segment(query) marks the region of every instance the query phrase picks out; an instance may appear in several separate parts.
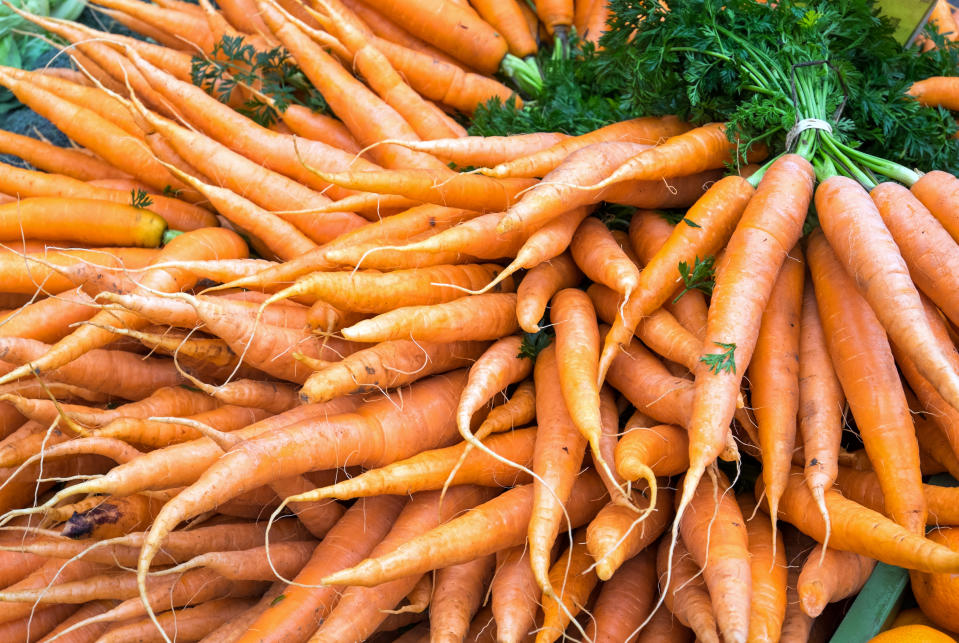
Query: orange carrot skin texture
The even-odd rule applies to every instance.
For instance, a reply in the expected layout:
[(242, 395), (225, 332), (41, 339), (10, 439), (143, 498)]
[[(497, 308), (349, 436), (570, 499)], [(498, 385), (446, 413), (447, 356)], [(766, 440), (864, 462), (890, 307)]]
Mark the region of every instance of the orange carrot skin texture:
[[(385, 495), (361, 500), (347, 511), (316, 548), (310, 560), (296, 576), (293, 582), (315, 586), (324, 576), (357, 563), (370, 553), (379, 541), (385, 537), (406, 502), (405, 497)], [(334, 587), (309, 588), (290, 585), (283, 592), (286, 598), (282, 601), (270, 605), (236, 642), (239, 643), (279, 643), (283, 641), (302, 643), (314, 632), (331, 609), (338, 595)]]
[(547, 304), (554, 294), (564, 288), (576, 287), (582, 279), (582, 273), (567, 252), (558, 257), (540, 264), (527, 272), (517, 289), (517, 299), (516, 314), (521, 328), (527, 332), (534, 333), (540, 331), (539, 322), (543, 316)]
[(935, 170), (925, 174), (909, 189), (932, 213), (955, 241), (959, 244), (959, 179), (946, 172)]
[[(633, 249), (643, 264), (648, 264), (670, 237), (675, 227), (665, 220), (658, 212), (647, 210), (639, 210), (634, 215), (629, 224), (629, 238)], [(707, 307), (703, 292), (694, 289), (686, 292), (678, 301), (671, 299), (662, 306), (674, 315), (679, 322), (701, 341), (704, 340), (707, 320)]]
[(748, 635), (752, 584), (748, 535), (743, 516), (724, 476), (719, 473), (718, 505), (714, 498), (713, 482), (709, 480), (702, 481), (694, 492), (686, 513), (680, 519), (679, 528), (683, 541), (695, 561), (703, 570), (703, 575), (713, 601), (717, 622), (725, 640), (745, 641)]
[[(788, 569), (785, 547), (781, 532), (774, 533), (765, 513), (759, 512), (746, 522), (751, 557), (752, 591), (748, 641), (775, 641), (779, 639), (786, 608), (787, 577)], [(753, 512), (754, 506), (751, 500), (744, 497), (739, 499), (741, 509), (745, 518)]]
[(842, 432), (845, 398), (830, 357), (812, 282), (807, 282), (803, 299), (800, 326), (799, 361), (799, 392), (798, 425), (803, 444), (805, 479), (813, 495), (819, 498), (834, 482), (837, 474), (839, 449)]
[(622, 565), (614, 576), (603, 584), (592, 611), (594, 617), (586, 627), (587, 639), (599, 643), (635, 643), (637, 635), (632, 633), (647, 618), (656, 598), (656, 554), (654, 548), (648, 547)]
[[(399, 546), (395, 550), (377, 558), (372, 556), (354, 568), (328, 577), (323, 582), (341, 585), (373, 585), (379, 582), (421, 574), (434, 569), (461, 563), (482, 556), (525, 543), (533, 505), (533, 485), (521, 485), (508, 490), (470, 511)], [(602, 480), (590, 469), (578, 476), (566, 506), (572, 528), (578, 527), (589, 521), (608, 500)], [(469, 540), (463, 541), (466, 533), (470, 534)]]
[(816, 206), (823, 232), (842, 264), (855, 280), (858, 290), (869, 303), (890, 339), (912, 358), (918, 369), (951, 405), (959, 408), (959, 374), (933, 339), (928, 323), (923, 314), (920, 300), (904, 259), (869, 195), (853, 180), (838, 176), (821, 183), (816, 192)]
[[(355, 583), (344, 591), (337, 605), (310, 641), (365, 640), (388, 615), (380, 610), (393, 608), (417, 584), (420, 574), (412, 574), (382, 583), (376, 578), (366, 588)], [(387, 536), (374, 548), (366, 562), (375, 561), (379, 556), (395, 550), (404, 543), (446, 522), (453, 516), (490, 498), (492, 494), (490, 490), (469, 486), (451, 487), (441, 501), (441, 491), (424, 492), (413, 497), (400, 514)], [(322, 583), (327, 584), (334, 575), (325, 577)]]
[(788, 571), (787, 590), (787, 608), (781, 632), (781, 643), (804, 643), (808, 642), (814, 621), (812, 617), (808, 616), (802, 609), (797, 589), (799, 573), (797, 566), (790, 566)]
[(577, 265), (592, 281), (600, 283), (624, 295), (628, 295), (637, 287), (639, 280), (639, 269), (620, 248), (604, 224), (594, 217), (588, 217), (580, 225), (570, 245), (570, 251)]
[(951, 287), (951, 276), (959, 272), (959, 246), (923, 204), (908, 189), (896, 183), (888, 182), (880, 184), (870, 192), (882, 218), (898, 246), (909, 269), (909, 273), (919, 289), (933, 300), (946, 316), (955, 323), (959, 323), (959, 298)]
[(494, 568), (495, 556), (491, 554), (471, 561), (439, 570), (436, 575), (430, 607), (430, 621), (431, 639), (438, 641), (460, 641), (467, 635), (470, 625), (470, 621), (479, 608), (486, 592), (486, 588)]
[(657, 358), (653, 355), (639, 342), (634, 340), (621, 350), (617, 349), (617, 354), (607, 375), (608, 382), (625, 396), (638, 410), (664, 424), (673, 424), (689, 428), (695, 386), (688, 380), (673, 376)]
[(458, 138), (446, 138), (419, 142), (407, 141), (398, 143), (415, 150), (429, 153), (446, 162), (450, 162), (461, 167), (472, 166), (476, 167), (489, 166), (508, 159), (542, 150), (568, 138), (568, 135), (557, 132), (539, 132), (507, 136), (466, 136)]
[(87, 152), (65, 148), (61, 148), (46, 142), (0, 129), (0, 153), (18, 156), (40, 170), (65, 175), (83, 181), (129, 177), (126, 173), (95, 156)]
[(699, 640), (705, 643), (719, 643), (719, 638), (713, 605), (701, 571), (681, 539), (676, 542), (672, 560), (670, 562), (670, 538), (664, 538), (659, 541), (657, 556), (657, 573), (661, 583), (665, 583), (669, 569), (668, 586), (663, 589), (666, 607), (674, 614), (679, 622), (693, 630)]
[(536, 0), (535, 5), (536, 13), (540, 20), (546, 25), (548, 32), (552, 34), (558, 27), (562, 29), (568, 29), (573, 23), (574, 9), (572, 0)]
[[(175, 238), (163, 248), (157, 258), (158, 261), (174, 261), (180, 258), (234, 258), (248, 255), (246, 245), (237, 234), (223, 228), (205, 228), (185, 233)], [(81, 327), (54, 345), (48, 353), (28, 367), (21, 367), (4, 376), (1, 383), (14, 380), (30, 372), (52, 370), (72, 360), (88, 350), (106, 345), (114, 341), (117, 335), (90, 325)], [(175, 292), (196, 283), (196, 278), (174, 269), (155, 269), (145, 272), (140, 282), (143, 286), (167, 292)], [(137, 320), (132, 313), (119, 314), (115, 311), (101, 311), (92, 320), (108, 325), (126, 324), (134, 328), (145, 326), (143, 320)]]
[(518, 336), (510, 336), (498, 340), (477, 359), (470, 369), (468, 381), (457, 408), (457, 424), (462, 436), (468, 428), (473, 415), (497, 394), (511, 384), (524, 380), (532, 371), (532, 360), (520, 355), (523, 340)]
[[(518, 327), (515, 315), (516, 295), (495, 293), (464, 297), (446, 303), (429, 306), (414, 306), (402, 307), (342, 329), (341, 333), (347, 339), (360, 342), (376, 342), (394, 339), (412, 339), (437, 342), (452, 341), (477, 341), (497, 339), (515, 332)], [(477, 325), (476, 314), (481, 310), (486, 317)], [(466, 328), (462, 325), (468, 323), (471, 327)]]
[(563, 396), (560, 375), (559, 351), (555, 345), (549, 345), (539, 353), (534, 368), (538, 430), (534, 455), (533, 470), (541, 478), (534, 482), (533, 514), (529, 521), (528, 535), (531, 565), (541, 588), (546, 595), (552, 591), (549, 579), (549, 553), (561, 529), (563, 518), (562, 507), (569, 497), (586, 449), (587, 440), (578, 429), (571, 416)]
[(763, 466), (763, 475), (773, 516), (789, 473), (796, 437), (799, 402), (799, 359), (800, 325), (805, 269), (801, 250), (797, 247), (792, 249), (779, 272), (761, 321), (755, 350), (748, 371), (751, 387), (751, 406), (757, 419)]
[(532, 573), (528, 558), (527, 548), (524, 545), (497, 552), (496, 571), (490, 586), (492, 612), (495, 622), (496, 636), (498, 641), (517, 643), (522, 640), (533, 627), (541, 596), (541, 592)]
[(822, 555), (822, 545), (818, 544), (809, 554), (800, 573), (797, 588), (804, 612), (812, 617), (817, 617), (828, 604), (856, 594), (863, 586), (875, 567), (875, 560), (850, 552), (845, 552), (827, 548), (824, 559)]
[(368, 3), (411, 34), (420, 38), (484, 74), (491, 75), (496, 71), (507, 52), (507, 44), (504, 38), (470, 9), (437, 0), (428, 0), (424, 3), (400, 2), (385, 4)]
[(816, 297), (831, 359), (866, 447), (869, 458), (878, 472), (891, 516), (900, 524), (919, 534), (923, 533), (925, 522), (925, 504), (922, 497), (918, 450), (913, 423), (886, 335), (871, 308), (861, 295), (821, 233), (814, 233), (809, 240), (807, 255), (816, 292)]
[(513, 158), (485, 171), (486, 175), (500, 177), (542, 177), (552, 170), (574, 151), (595, 143), (611, 141), (619, 141), (655, 145), (669, 137), (678, 135), (689, 130), (691, 126), (670, 115), (662, 117), (643, 117), (612, 124), (580, 136), (565, 139), (546, 149), (518, 158)]
[(959, 89), (955, 78), (938, 76), (916, 81), (911, 85), (907, 93), (925, 106), (936, 107), (940, 106), (950, 110), (959, 109), (959, 101), (956, 97)]
[[(661, 488), (657, 494), (655, 510), (647, 517), (636, 525), (637, 515), (635, 510), (610, 503), (605, 506), (589, 524), (586, 535), (586, 543), (590, 554), (596, 562), (596, 573), (600, 580), (609, 581), (624, 564), (655, 541), (667, 527), (673, 516), (673, 508), (674, 492), (667, 488)], [(644, 509), (649, 503), (640, 501), (636, 504)]]
[(593, 571), (589, 569), (592, 562), (582, 538), (582, 530), (578, 530), (574, 535), (573, 544), (562, 554), (549, 570), (550, 585), (557, 588), (555, 595), (544, 595), (543, 600), (544, 621), (536, 637), (536, 643), (550, 643), (562, 637), (570, 620), (579, 614), (599, 580)]
[[(730, 240), (716, 274), (716, 283), (710, 305), (703, 357), (731, 349), (734, 362), (725, 369), (711, 367), (702, 360), (696, 372), (695, 396), (690, 424), (690, 473), (687, 478), (694, 486), (705, 469), (722, 451), (726, 432), (733, 417), (744, 371), (751, 361), (764, 311), (780, 269), (789, 251), (798, 241), (812, 196), (814, 173), (810, 163), (798, 155), (786, 155), (775, 161), (765, 174)], [(682, 504), (686, 504), (696, 487), (686, 486)]]
[(649, 467), (656, 476), (671, 476), (680, 474), (688, 469), (688, 436), (685, 430), (674, 425), (658, 425), (651, 427), (629, 427), (616, 445), (615, 458), (617, 471), (627, 480), (639, 480), (644, 467)]
[[(40, 640), (45, 642), (73, 624), (102, 614), (116, 606), (117, 601), (111, 600), (91, 601), (82, 606), (68, 618), (51, 630), (48, 637)], [(92, 643), (111, 625), (105, 621), (88, 625), (62, 637), (57, 639), (63, 643)]]
[(669, 609), (660, 608), (652, 617), (649, 623), (639, 633), (635, 643), (692, 643), (695, 638), (693, 631), (680, 623)]
[(606, 338), (600, 361), (600, 377), (604, 376), (621, 345), (626, 344), (638, 321), (660, 307), (672, 296), (677, 284), (679, 262), (684, 261), (691, 266), (696, 256), (705, 257), (716, 253), (727, 242), (755, 191), (746, 180), (736, 176), (729, 176), (715, 183), (688, 211), (686, 216), (700, 227), (692, 227), (684, 223), (676, 227), (666, 242), (640, 273), (640, 286), (623, 311), (623, 321), (617, 320)]
[(38, 606), (30, 615), (17, 620), (0, 624), (0, 635), (4, 640), (15, 641), (35, 641), (52, 630), (64, 620), (68, 618), (78, 610), (80, 606), (67, 604)]
[[(99, 200), (63, 197), (30, 197), (5, 205), (0, 205), (0, 240), (7, 241), (29, 238), (97, 245), (156, 247), (160, 245), (161, 237), (167, 226), (161, 217), (147, 210), (136, 208), (126, 203), (113, 203)], [(90, 225), (95, 220), (97, 225)]]
[[(881, 514), (845, 498), (840, 492), (831, 489), (826, 492), (825, 498), (831, 525), (830, 546), (838, 550), (854, 552), (893, 565), (935, 573), (955, 573), (959, 566), (959, 554), (933, 542), (894, 522)], [(800, 472), (794, 468), (780, 506), (780, 519), (789, 522), (818, 542), (822, 542), (825, 537), (825, 522), (816, 507), (812, 494), (805, 485)], [(763, 491), (760, 480), (755, 491), (758, 498)]]

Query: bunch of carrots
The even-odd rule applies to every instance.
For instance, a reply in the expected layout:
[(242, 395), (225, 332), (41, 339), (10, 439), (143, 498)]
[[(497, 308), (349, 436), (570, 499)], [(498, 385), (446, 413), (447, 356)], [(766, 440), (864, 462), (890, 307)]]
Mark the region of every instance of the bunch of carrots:
[[(0, 130), (0, 152), (15, 154), (36, 168), (0, 167), (0, 309), (0, 641), (555, 641), (805, 641), (826, 605), (857, 594), (878, 560), (925, 573), (959, 573), (959, 552), (925, 536), (926, 526), (959, 525), (959, 490), (923, 485), (924, 474), (946, 471), (959, 478), (959, 298), (959, 178), (933, 169), (907, 188), (890, 180), (870, 190), (839, 174), (822, 181), (803, 156), (739, 147), (720, 122), (697, 127), (671, 116), (628, 119), (577, 137), (551, 132), (488, 138), (466, 136), (460, 117), (512, 89), (490, 75), (532, 55), (540, 42), (601, 31), (606, 2), (470, 0), (224, 0), (209, 2), (98, 0), (97, 9), (154, 41), (125, 38), (66, 21), (21, 14), (64, 40), (78, 70), (0, 70), (0, 83), (78, 144), (69, 150)], [(744, 458), (763, 463), (753, 494), (736, 485)], [(853, 424), (866, 449), (847, 452), (840, 437)], [(609, 203), (632, 208), (626, 222), (611, 215)], [(819, 226), (803, 230), (814, 204)]]

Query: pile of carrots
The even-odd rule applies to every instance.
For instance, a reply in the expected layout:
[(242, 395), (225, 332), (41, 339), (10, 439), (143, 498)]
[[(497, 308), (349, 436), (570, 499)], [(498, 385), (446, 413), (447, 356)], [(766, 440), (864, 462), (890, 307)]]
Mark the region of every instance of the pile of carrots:
[[(555, 132), (488, 138), (466, 136), (459, 117), (512, 90), (492, 77), (508, 54), (528, 58), (541, 40), (575, 31), (595, 38), (609, 11), (606, 2), (516, 1), (218, 0), (219, 9), (172, 0), (96, 0), (100, 10), (154, 42), (121, 37), (57, 19), (24, 15), (65, 40), (78, 71), (0, 69), (0, 83), (78, 144), (65, 149), (0, 130), (0, 148), (37, 168), (0, 167), (0, 609), (1, 641), (557, 641), (806, 641), (825, 606), (857, 594), (878, 560), (926, 574), (959, 573), (959, 552), (925, 536), (926, 527), (959, 525), (959, 490), (923, 485), (922, 475), (946, 471), (959, 479), (959, 178), (931, 170), (909, 188), (885, 182), (868, 193), (850, 178), (832, 177), (816, 186), (812, 165), (791, 153), (766, 164), (762, 148), (743, 159), (719, 122), (696, 128), (673, 117), (632, 119), (575, 138)], [(298, 104), (281, 105), (255, 83), (237, 83), (230, 93), (191, 84), (196, 55), (214, 57), (239, 37), (257, 53), (280, 47), (327, 103), (331, 116)], [(741, 453), (763, 462), (754, 493), (736, 493)], [(253, 99), (270, 104), (280, 120), (266, 127), (238, 112)], [(607, 228), (603, 203), (635, 207), (626, 229)], [(840, 437), (854, 425), (866, 449), (846, 452)], [(813, 203), (820, 226), (803, 233)]]

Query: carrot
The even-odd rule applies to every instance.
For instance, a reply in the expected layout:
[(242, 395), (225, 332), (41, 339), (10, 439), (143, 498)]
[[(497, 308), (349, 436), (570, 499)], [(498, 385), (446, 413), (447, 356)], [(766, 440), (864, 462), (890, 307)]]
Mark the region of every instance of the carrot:
[(19, 200), (15, 203), (0, 205), (0, 240), (7, 241), (23, 238), (37, 238), (53, 241), (63, 241), (104, 245), (158, 247), (167, 223), (156, 214), (127, 204), (88, 199), (61, 197), (32, 197)]
[[(917, 368), (949, 403), (959, 407), (959, 376), (933, 339), (918, 296), (907, 267), (892, 236), (884, 225), (877, 209), (863, 189), (850, 179), (834, 177), (821, 184), (816, 193), (816, 205), (823, 231), (844, 267), (853, 275), (858, 289), (869, 303), (890, 339), (912, 358)], [(841, 234), (854, 216), (861, 234), (853, 238)]]
[[(681, 364), (691, 371), (696, 369), (702, 349), (702, 343), (688, 331), (665, 309), (658, 309), (637, 324), (634, 334), (648, 347), (665, 358), (677, 364)], [(594, 283), (586, 290), (595, 306), (600, 319), (607, 323), (614, 324), (621, 309), (626, 302), (614, 291), (598, 283)]]
[(611, 10), (609, 0), (595, 0), (587, 17), (582, 34), (583, 39), (593, 43), (598, 46), (600, 37), (606, 31), (606, 27)]
[[(504, 549), (521, 545), (526, 539), (533, 506), (533, 485), (521, 485), (506, 491), (460, 516), (405, 542), (394, 550), (381, 556), (374, 556), (352, 568), (325, 578), (323, 583), (341, 585), (373, 585), (468, 561)], [(589, 521), (608, 500), (601, 479), (593, 472), (588, 470), (577, 478), (565, 507), (573, 529)], [(547, 567), (551, 557), (547, 550)], [(461, 487), (448, 489), (448, 494)]]
[(843, 391), (828, 353), (827, 344), (812, 283), (808, 282), (805, 288), (801, 313), (799, 347), (799, 390), (798, 425), (803, 444), (804, 472), (806, 482), (828, 526), (828, 516), (823, 499), (825, 490), (832, 486), (836, 477), (845, 402)]
[(678, 135), (689, 130), (691, 126), (670, 115), (663, 117), (644, 117), (612, 124), (580, 136), (565, 139), (546, 149), (524, 156), (510, 158), (495, 167), (481, 170), (485, 174), (499, 178), (512, 177), (542, 177), (555, 168), (575, 151), (596, 143), (618, 141), (654, 145), (669, 137)]
[(773, 287), (759, 328), (755, 351), (748, 372), (751, 385), (751, 405), (756, 416), (763, 464), (762, 473), (766, 486), (772, 524), (772, 557), (776, 557), (776, 514), (779, 498), (789, 474), (796, 436), (799, 401), (799, 361), (800, 323), (805, 269), (801, 249), (794, 247), (786, 259)]
[[(389, 397), (364, 405), (354, 414), (343, 414), (329, 419), (325, 431), (318, 431), (311, 421), (302, 421), (278, 431), (269, 431), (254, 438), (248, 438), (227, 452), (194, 483), (165, 505), (153, 524), (138, 567), (140, 579), (144, 577), (150, 561), (166, 536), (180, 521), (213, 508), (219, 503), (269, 482), (311, 470), (362, 464), (368, 467), (382, 466), (429, 448), (434, 448), (450, 441), (454, 430), (452, 419), (453, 400), (465, 382), (465, 373), (460, 371), (419, 382), (409, 389), (400, 408)], [(261, 456), (263, 448), (275, 454), (286, 453), (290, 459), (280, 470), (276, 465), (276, 455), (265, 462)], [(236, 470), (239, 461), (246, 473), (241, 480), (229, 472)], [(450, 418), (446, 421), (428, 421), (433, 417)], [(352, 432), (354, 445), (348, 444)], [(235, 437), (245, 437), (232, 432)], [(378, 432), (379, 439), (372, 438)]]
[(699, 487), (691, 492), (687, 485), (697, 480), (687, 475), (683, 483), (683, 497), (689, 497), (688, 511), (681, 514), (682, 504), (677, 511), (678, 531), (693, 558), (703, 571), (703, 575), (712, 600), (719, 629), (725, 641), (746, 641), (749, 629), (750, 607), (752, 599), (752, 581), (747, 530), (742, 514), (730, 489), (730, 483), (720, 471), (713, 479), (713, 484), (700, 482)]
[(910, 190), (932, 213), (955, 241), (959, 244), (959, 204), (957, 190), (959, 190), (959, 179), (946, 172), (935, 170), (925, 174), (915, 183), (911, 186)]
[[(294, 284), (267, 299), (264, 305), (295, 296), (309, 295), (323, 300), (341, 309), (367, 313), (382, 313), (391, 311), (401, 306), (424, 306), (444, 303), (461, 298), (461, 291), (474, 289), (487, 282), (494, 274), (498, 266), (487, 264), (473, 264), (461, 266), (440, 265), (425, 268), (381, 273), (376, 271), (330, 272), (317, 272), (300, 279)], [(510, 292), (513, 288), (511, 279), (499, 288), (499, 292)]]
[[(35, 571), (22, 580), (6, 588), (5, 592), (39, 590), (45, 587), (50, 588), (69, 583), (79, 578), (93, 575), (103, 570), (105, 566), (78, 560), (65, 562), (53, 559), (47, 562)], [(20, 603), (4, 602), (0, 608), (0, 623), (7, 623), (30, 614), (32, 606), (30, 603)]]
[(588, 217), (580, 225), (570, 245), (570, 251), (576, 264), (592, 281), (601, 283), (621, 294), (627, 299), (639, 283), (639, 268), (620, 248), (604, 224), (594, 217)]
[[(98, 300), (112, 303), (143, 317), (152, 323), (191, 329), (202, 325), (195, 308), (188, 302), (162, 298), (162, 297), (132, 293), (128, 294), (117, 294), (105, 292), (98, 295)], [(263, 310), (260, 319), (264, 324), (289, 328), (305, 328), (308, 314), (304, 307), (290, 302), (284, 302)], [(251, 316), (256, 314), (266, 296), (257, 301), (245, 301), (223, 297), (201, 296), (196, 298), (218, 309), (222, 314), (236, 317)]]
[[(391, 608), (407, 595), (419, 579), (419, 573), (388, 582), (378, 583), (377, 587), (352, 586), (345, 590), (336, 606), (314, 635), (313, 640), (364, 640), (387, 616), (378, 610)], [(459, 512), (474, 506), (489, 498), (491, 494), (486, 490), (476, 487), (464, 486), (450, 489), (441, 503), (439, 491), (417, 493), (400, 514), (389, 533), (370, 554), (372, 560), (385, 553), (401, 549), (404, 543), (436, 526), (444, 523)], [(329, 580), (339, 574), (324, 577), (323, 584), (330, 584)]]
[(329, 18), (327, 27), (349, 50), (352, 57), (352, 64), (363, 76), (374, 91), (403, 117), (419, 138), (425, 139), (465, 136), (466, 132), (464, 128), (449, 117), (438, 107), (413, 90), (393, 67), (386, 56), (374, 45), (374, 33), (346, 7), (335, 0), (318, 0), (318, 6)]
[(959, 109), (959, 104), (956, 100), (957, 86), (954, 78), (941, 76), (936, 76), (913, 82), (906, 93), (913, 97), (921, 104), (928, 107), (943, 107), (950, 110)]
[[(845, 497), (835, 490), (827, 490), (825, 500), (830, 517), (831, 531), (830, 542), (834, 549), (852, 552), (893, 565), (934, 573), (956, 573), (950, 570), (959, 569), (959, 555), (946, 547), (940, 545)], [(798, 470), (793, 470), (780, 506), (780, 519), (787, 521), (818, 542), (822, 542), (825, 535), (825, 523), (815, 508), (815, 503)], [(761, 480), (757, 485), (757, 497), (762, 491)]]
[(656, 540), (668, 526), (673, 514), (672, 509), (674, 493), (665, 487), (652, 504), (649, 500), (639, 501), (640, 506), (647, 505), (651, 511), (648, 517), (643, 520), (637, 519), (636, 513), (630, 509), (610, 503), (603, 508), (589, 524), (586, 535), (586, 543), (590, 554), (594, 559), (596, 573), (600, 580), (606, 581), (613, 577), (620, 567)]
[(814, 618), (819, 616), (828, 603), (835, 602), (858, 593), (874, 569), (876, 561), (854, 553), (827, 549), (824, 553), (822, 544), (817, 544), (806, 559), (799, 576), (797, 588), (804, 613)]
[(83, 181), (107, 178), (127, 177), (127, 174), (88, 152), (58, 147), (46, 142), (0, 129), (0, 153), (18, 156), (37, 168), (46, 171), (65, 175)]
[(78, 610), (78, 605), (55, 605), (46, 607), (40, 607), (32, 611), (29, 616), (0, 625), (0, 634), (5, 640), (16, 641), (34, 641), (42, 637), (68, 618)]
[(590, 569), (591, 558), (583, 541), (583, 530), (579, 529), (574, 535), (572, 544), (549, 569), (549, 586), (558, 588), (555, 594), (545, 594), (543, 600), (544, 621), (535, 641), (545, 643), (551, 643), (563, 636), (567, 626), (583, 609), (586, 602), (599, 580)]
[[(41, 643), (47, 643), (67, 628), (87, 619), (104, 613), (116, 605), (117, 601), (107, 600), (89, 602), (82, 606), (70, 616), (50, 631), (46, 637), (40, 639)], [(105, 623), (98, 623), (74, 631), (71, 635), (55, 638), (62, 643), (93, 643), (109, 626)]]
[(491, 611), (495, 621), (496, 639), (505, 643), (518, 643), (532, 629), (540, 600), (541, 593), (529, 565), (527, 548), (523, 545), (496, 552), (496, 571), (490, 586), (491, 601)]
[(456, 138), (439, 139), (420, 141), (388, 141), (391, 143), (429, 154), (460, 167), (479, 167), (488, 166), (539, 151), (569, 138), (566, 134), (555, 132), (536, 132), (506, 136), (467, 136)]
[(682, 625), (668, 609), (660, 609), (653, 613), (649, 622), (639, 633), (636, 643), (692, 643), (695, 637), (693, 631)]
[(815, 620), (802, 610), (801, 603), (797, 590), (799, 573), (798, 566), (794, 565), (789, 567), (787, 579), (787, 607), (781, 631), (782, 635), (780, 639), (782, 643), (804, 643), (808, 641)]
[(870, 192), (884, 222), (892, 235), (906, 262), (910, 275), (919, 289), (935, 301), (949, 319), (954, 321), (959, 320), (959, 302), (949, 287), (946, 275), (951, 274), (959, 267), (959, 248), (945, 229), (916, 197), (906, 188), (894, 183), (881, 183)]
[(433, 597), (430, 607), (430, 639), (436, 641), (461, 641), (467, 634), (471, 620), (479, 608), (495, 565), (495, 556), (489, 555), (467, 562), (442, 569), (437, 572), (433, 590)]
[(638, 410), (664, 424), (674, 424), (688, 427), (692, 408), (694, 387), (691, 381), (671, 375), (661, 362), (637, 341), (632, 341), (617, 355), (610, 368), (607, 379), (612, 386), (623, 394)]
[(509, 53), (519, 58), (535, 55), (538, 49), (536, 42), (529, 30), (519, 4), (516, 0), (508, 0), (504, 2), (494, 2), (490, 0), (472, 0), (473, 7), (485, 21), (491, 25), (506, 41)]
[(532, 380), (526, 379), (518, 385), (506, 402), (493, 408), (479, 427), (473, 434), (478, 441), (485, 439), (488, 435), (505, 431), (528, 424), (535, 418), (535, 399)]
[(429, 0), (421, 3), (403, 2), (387, 5), (376, 5), (376, 9), (411, 34), (420, 38), (484, 74), (491, 75), (498, 69), (508, 49), (505, 39), (471, 10), (436, 0)]
[[(837, 488), (842, 492), (844, 496), (877, 512), (885, 514), (885, 501), (875, 473), (870, 470), (858, 471), (845, 466), (840, 466), (837, 477)], [(951, 487), (923, 484), (923, 494), (926, 498), (929, 508), (929, 523), (940, 525), (950, 525), (958, 523), (954, 502), (956, 494)]]
[[(761, 512), (746, 520), (750, 554), (752, 593), (748, 641), (779, 640), (786, 607), (787, 581), (788, 566), (782, 534), (775, 531)], [(756, 506), (744, 496), (738, 499), (743, 516), (748, 516), (754, 512)]]
[(343, 2), (363, 20), (381, 40), (397, 45), (421, 55), (428, 59), (432, 58), (460, 69), (466, 69), (452, 57), (430, 44), (411, 34), (381, 12), (378, 8), (358, 0), (343, 0)]
[(658, 425), (646, 428), (631, 418), (626, 425), (625, 432), (616, 446), (615, 461), (617, 470), (627, 481), (658, 476), (669, 476), (681, 474), (688, 468), (688, 436), (684, 430), (674, 425)]
[(624, 563), (613, 577), (602, 584), (592, 611), (593, 616), (586, 628), (586, 639), (598, 643), (628, 643), (636, 641), (635, 631), (646, 618), (652, 609), (656, 594), (655, 549), (648, 547)]
[[(213, 47), (213, 38), (206, 20), (198, 14), (175, 10), (133, 0), (97, 0), (97, 5), (104, 6), (127, 15), (160, 31), (167, 33), (170, 44), (162, 43), (169, 47), (189, 50), (195, 47), (204, 52), (210, 52)], [(179, 46), (172, 45), (177, 42)]]
[(868, 303), (858, 293), (853, 282), (821, 233), (814, 233), (810, 238), (807, 253), (815, 287), (818, 306), (832, 362), (866, 447), (869, 458), (880, 473), (890, 512), (896, 521), (917, 533), (922, 533), (926, 515), (922, 498), (918, 453), (912, 420), (885, 333)]
[(687, 213), (686, 219), (693, 221), (696, 227), (684, 223), (676, 227), (666, 243), (647, 264), (640, 274), (640, 284), (635, 296), (627, 304), (622, 314), (622, 324), (619, 318), (606, 338), (601, 356), (599, 372), (603, 379), (620, 346), (627, 343), (631, 333), (640, 319), (663, 305), (672, 295), (675, 290), (679, 261), (692, 265), (696, 256), (704, 257), (714, 254), (725, 244), (754, 193), (752, 186), (742, 177), (731, 176), (724, 178), (713, 185)]
[[(812, 165), (798, 155), (786, 155), (776, 160), (767, 171), (730, 240), (719, 269), (709, 312), (704, 354), (697, 369), (692, 413), (688, 427), (690, 435), (690, 467), (676, 516), (682, 516), (705, 470), (723, 451), (728, 428), (734, 414), (744, 369), (749, 365), (756, 345), (761, 320), (777, 276), (790, 248), (798, 241), (812, 194), (814, 175)], [(728, 636), (746, 637), (745, 624), (731, 613), (720, 629)], [(716, 612), (721, 624), (728, 617)]]
[(121, 643), (125, 641), (163, 641), (168, 635), (187, 640), (200, 640), (222, 623), (238, 616), (256, 602), (251, 599), (218, 599), (206, 602), (194, 607), (188, 607), (180, 610), (164, 612), (156, 618), (161, 630), (157, 632), (157, 623), (150, 619), (145, 619), (135, 622), (110, 628), (99, 640), (103, 643)]
[[(516, 295), (500, 293), (470, 296), (431, 306), (406, 306), (357, 323), (341, 331), (342, 335), (349, 340), (361, 342), (376, 342), (398, 339), (412, 338), (417, 340), (438, 342), (457, 341), (477, 341), (495, 339), (511, 334), (517, 330), (515, 311)], [(483, 311), (483, 325), (476, 324), (477, 319), (476, 313), (479, 309)], [(462, 322), (467, 318), (474, 321), (466, 327)]]
[(517, 289), (517, 299), (516, 314), (521, 328), (527, 332), (534, 333), (540, 330), (539, 323), (543, 317), (547, 304), (554, 294), (562, 289), (576, 286), (582, 280), (582, 274), (567, 252), (550, 260), (545, 261), (534, 267), (524, 276)]
[(677, 541), (672, 548), (669, 538), (661, 538), (657, 552), (657, 573), (663, 588), (664, 602), (679, 622), (693, 630), (698, 640), (708, 643), (719, 643), (714, 607), (704, 581), (702, 572), (682, 541)]

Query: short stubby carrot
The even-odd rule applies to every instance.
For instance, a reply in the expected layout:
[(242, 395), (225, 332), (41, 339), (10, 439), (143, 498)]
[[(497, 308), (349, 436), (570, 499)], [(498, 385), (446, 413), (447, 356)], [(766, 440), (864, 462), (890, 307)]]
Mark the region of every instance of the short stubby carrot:
[(820, 184), (816, 192), (816, 207), (823, 233), (848, 273), (854, 277), (858, 290), (868, 302), (891, 340), (911, 358), (919, 371), (953, 407), (959, 408), (959, 376), (933, 337), (925, 317), (916, 287), (898, 247), (868, 193), (855, 180), (836, 175)]

